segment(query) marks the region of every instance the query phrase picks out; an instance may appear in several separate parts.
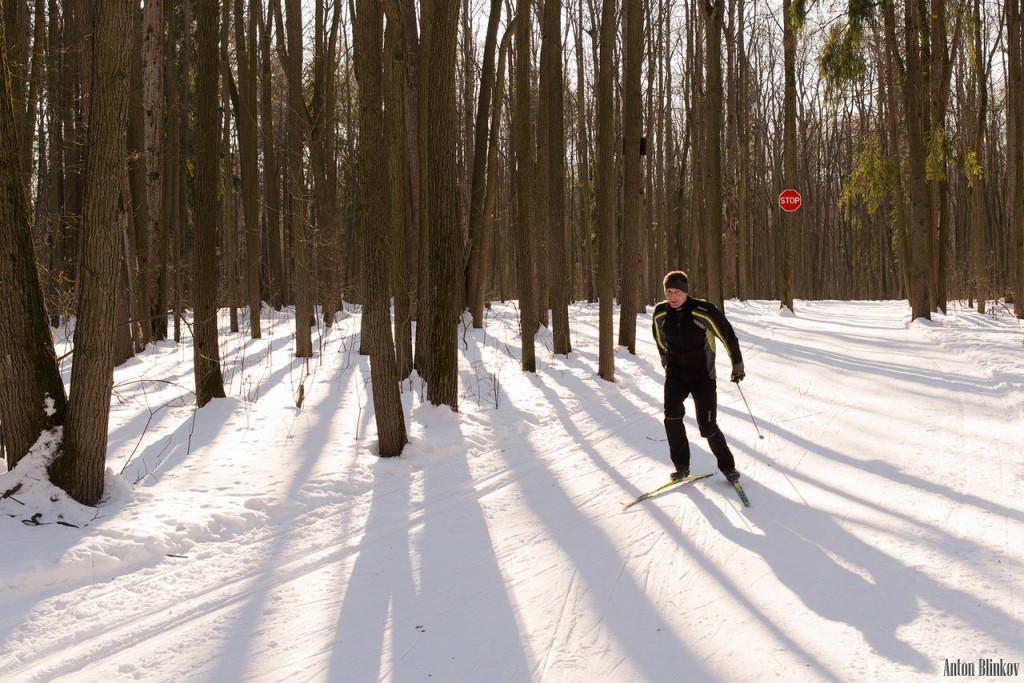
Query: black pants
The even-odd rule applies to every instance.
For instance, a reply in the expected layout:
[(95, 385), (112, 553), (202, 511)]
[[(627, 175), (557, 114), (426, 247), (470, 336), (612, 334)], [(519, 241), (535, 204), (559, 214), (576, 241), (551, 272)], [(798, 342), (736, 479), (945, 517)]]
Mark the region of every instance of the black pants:
[(693, 399), (696, 419), (701, 436), (707, 439), (710, 448), (717, 460), (718, 468), (724, 472), (735, 469), (735, 460), (717, 424), (717, 388), (715, 379), (706, 379), (688, 382), (667, 374), (664, 389), (664, 422), (669, 444), (671, 459), (677, 471), (689, 470), (690, 460), (689, 446), (683, 419), (685, 412), (683, 401), (690, 395)]

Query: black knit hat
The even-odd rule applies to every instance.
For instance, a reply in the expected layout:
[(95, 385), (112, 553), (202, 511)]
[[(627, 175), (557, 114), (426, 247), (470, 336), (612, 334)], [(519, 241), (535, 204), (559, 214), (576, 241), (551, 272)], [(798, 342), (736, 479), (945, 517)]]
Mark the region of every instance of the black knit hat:
[(687, 274), (684, 271), (670, 271), (664, 278), (663, 284), (665, 289), (677, 289), (685, 293), (689, 291)]

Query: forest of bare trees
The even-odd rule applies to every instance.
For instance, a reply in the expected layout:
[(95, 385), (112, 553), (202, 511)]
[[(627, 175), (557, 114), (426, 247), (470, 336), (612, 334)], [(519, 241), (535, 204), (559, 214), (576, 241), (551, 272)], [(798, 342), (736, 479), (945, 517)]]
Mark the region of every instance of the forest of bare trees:
[[(978, 308), (1024, 299), (1024, 44), (1020, 0), (518, 0), (143, 0), (0, 0), (4, 81), (0, 114), (0, 303), (0, 433), (9, 468), (25, 455), (41, 430), (63, 426), (63, 449), (50, 474), (77, 499), (93, 504), (101, 494), (107, 410), (113, 367), (157, 340), (194, 341), (196, 405), (222, 395), (216, 312), (227, 311), (232, 329), (261, 337), (261, 308), (294, 307), (296, 358), (314, 356), (313, 328), (332, 325), (344, 302), (363, 307), (361, 352), (370, 356), (381, 455), (398, 455), (406, 442), (398, 383), (415, 371), (426, 382), (428, 400), (457, 409), (459, 325), (484, 326), (488, 300), (516, 299), (521, 313), (523, 371), (534, 371), (538, 327), (551, 327), (554, 354), (571, 353), (570, 301), (601, 302), (599, 375), (614, 382), (614, 345), (635, 352), (637, 315), (660, 298), (661, 274), (676, 267), (689, 271), (695, 294), (721, 305), (730, 298), (775, 300), (794, 310), (796, 299), (907, 299), (914, 318), (927, 317), (956, 300)], [(76, 321), (71, 391), (65, 396), (49, 331)], [(778, 194), (789, 187), (803, 195), (798, 212), (782, 212)]]

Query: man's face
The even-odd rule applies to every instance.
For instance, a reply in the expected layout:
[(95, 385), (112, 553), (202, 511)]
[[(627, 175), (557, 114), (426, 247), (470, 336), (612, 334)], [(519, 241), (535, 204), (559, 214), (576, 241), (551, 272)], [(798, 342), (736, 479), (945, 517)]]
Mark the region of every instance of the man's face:
[(684, 304), (688, 295), (681, 290), (673, 288), (665, 288), (665, 296), (667, 301), (672, 308), (677, 308)]

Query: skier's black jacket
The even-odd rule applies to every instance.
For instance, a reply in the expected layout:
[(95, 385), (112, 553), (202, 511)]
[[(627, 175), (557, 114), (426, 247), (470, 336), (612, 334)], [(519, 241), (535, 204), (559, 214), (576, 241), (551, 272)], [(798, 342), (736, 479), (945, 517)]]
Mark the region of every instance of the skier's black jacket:
[(656, 306), (653, 317), (653, 333), (664, 366), (670, 375), (688, 382), (716, 378), (715, 367), (716, 337), (726, 346), (733, 368), (743, 363), (738, 340), (731, 325), (719, 309), (709, 302), (689, 297), (678, 309), (673, 309), (665, 300)]

